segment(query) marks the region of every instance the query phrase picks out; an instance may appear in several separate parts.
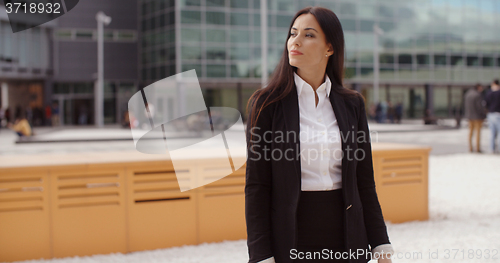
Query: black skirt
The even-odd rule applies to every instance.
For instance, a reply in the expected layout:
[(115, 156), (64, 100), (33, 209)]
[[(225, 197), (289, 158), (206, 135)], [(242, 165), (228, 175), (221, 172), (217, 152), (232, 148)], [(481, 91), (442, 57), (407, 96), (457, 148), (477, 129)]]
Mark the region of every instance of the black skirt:
[(343, 223), (344, 215), (342, 189), (325, 191), (301, 191), (297, 212), (298, 238), (296, 253), (291, 255), (293, 262), (306, 262), (310, 263), (315, 262), (348, 262), (348, 259), (341, 259), (341, 253), (345, 251)]

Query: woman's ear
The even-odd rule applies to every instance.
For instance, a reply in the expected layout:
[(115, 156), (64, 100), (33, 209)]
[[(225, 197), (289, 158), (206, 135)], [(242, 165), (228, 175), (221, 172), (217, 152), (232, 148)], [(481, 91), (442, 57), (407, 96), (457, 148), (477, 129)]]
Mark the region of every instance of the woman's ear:
[(333, 55), (334, 53), (334, 52), (333, 48), (331, 44), (329, 44), (329, 48), (327, 52), (329, 56)]

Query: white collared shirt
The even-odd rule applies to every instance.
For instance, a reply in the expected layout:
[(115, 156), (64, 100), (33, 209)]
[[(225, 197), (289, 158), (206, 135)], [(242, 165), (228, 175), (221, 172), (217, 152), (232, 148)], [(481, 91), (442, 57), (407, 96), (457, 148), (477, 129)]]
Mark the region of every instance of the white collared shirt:
[(318, 103), (316, 106), (315, 97), (315, 92), (310, 84), (306, 82), (294, 72), (294, 77), (299, 103), (300, 129), (301, 182), (301, 191), (321, 191), (338, 189), (342, 187), (342, 153), (340, 132), (336, 118), (329, 97), (331, 89), (331, 81), (325, 73), (325, 81), (317, 88), (316, 92), (318, 95)]

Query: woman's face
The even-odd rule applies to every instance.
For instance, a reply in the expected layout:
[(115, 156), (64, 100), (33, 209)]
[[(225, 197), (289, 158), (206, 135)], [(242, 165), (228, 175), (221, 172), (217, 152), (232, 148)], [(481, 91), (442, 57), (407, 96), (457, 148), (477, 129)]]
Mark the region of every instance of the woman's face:
[(325, 35), (315, 17), (312, 14), (308, 13), (307, 14), (303, 14), (296, 18), (292, 26), (290, 37), (287, 42), (287, 46), (289, 58), (289, 64), (303, 70), (305, 69), (314, 70), (325, 70), (330, 55), (334, 54), (330, 44), (327, 43)]

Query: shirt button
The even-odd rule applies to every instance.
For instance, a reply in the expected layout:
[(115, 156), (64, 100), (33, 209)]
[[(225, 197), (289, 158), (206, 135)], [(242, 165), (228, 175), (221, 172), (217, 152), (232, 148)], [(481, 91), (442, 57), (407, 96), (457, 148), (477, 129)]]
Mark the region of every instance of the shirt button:
[(325, 132), (321, 132), (322, 135), (325, 135)]
[(326, 171), (323, 171), (323, 175), (326, 175)]
[(329, 151), (325, 150), (324, 149), (323, 154), (327, 154), (328, 152)]
[(322, 122), (322, 119), (320, 118), (319, 117), (318, 122)]

